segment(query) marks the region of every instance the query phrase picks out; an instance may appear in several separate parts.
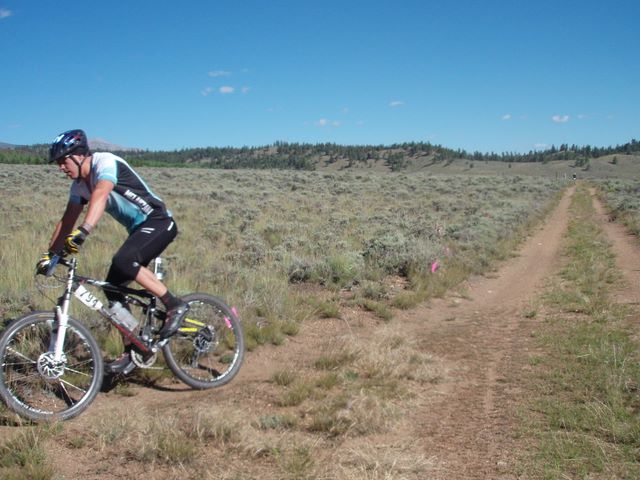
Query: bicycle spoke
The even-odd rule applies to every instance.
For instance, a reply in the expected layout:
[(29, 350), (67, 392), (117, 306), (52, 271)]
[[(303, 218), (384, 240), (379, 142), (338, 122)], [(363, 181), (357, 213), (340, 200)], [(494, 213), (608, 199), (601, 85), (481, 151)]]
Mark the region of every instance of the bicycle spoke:
[[(83, 371), (77, 370), (78, 367), (91, 363), (92, 363), (92, 360), (86, 360), (86, 361), (78, 363), (77, 363), (72, 366), (67, 365), (65, 368), (65, 372), (67, 371), (81, 375), (90, 376), (87, 372)], [(93, 370), (92, 368), (91, 371)]]
[(184, 327), (163, 349), (169, 367), (177, 377), (193, 388), (210, 388), (222, 385), (234, 377), (241, 365), (244, 351), (244, 343), (241, 326), (235, 312), (217, 298), (206, 294), (192, 294), (182, 298), (190, 304), (188, 323), (189, 327)]
[[(60, 390), (62, 394), (62, 398), (66, 403), (69, 406), (73, 406), (76, 402), (69, 394), (65, 386), (65, 382), (61, 380), (61, 381), (58, 385)], [(82, 390), (80, 390), (84, 393), (86, 392)]]
[(60, 383), (63, 385), (66, 385), (80, 392), (85, 393), (87, 392), (87, 389), (82, 388), (71, 383), (63, 379), (60, 379)]
[(192, 358), (190, 364), (192, 368), (197, 368), (198, 364), (198, 360), (200, 357), (200, 355), (196, 352), (194, 352), (192, 356)]
[(2, 367), (15, 367), (32, 365), (36, 365), (36, 362), (31, 361), (27, 363), (25, 362), (7, 362), (3, 363)]
[(9, 406), (24, 417), (34, 420), (48, 420), (52, 418), (66, 419), (71, 418), (85, 409), (99, 391), (102, 378), (102, 363), (100, 349), (88, 330), (82, 324), (70, 318), (66, 332), (64, 352), (59, 362), (55, 361), (53, 353), (50, 349), (50, 341), (55, 323), (54, 313), (48, 312), (35, 312), (19, 319), (8, 327), (3, 334), (0, 344), (0, 353), (2, 373), (0, 385), (0, 394)]
[(35, 371), (34, 372), (28, 375), (23, 375), (21, 376), (11, 380), (10, 383), (13, 384), (17, 383), (21, 381), (33, 378), (38, 379), (41, 377), (39, 372)]
[[(32, 364), (36, 364), (37, 362), (28, 357), (20, 352), (10, 347), (8, 347), (7, 350), (11, 353), (15, 354), (17, 356), (22, 358), (26, 360), (30, 363)], [(20, 364), (15, 364), (18, 365)]]

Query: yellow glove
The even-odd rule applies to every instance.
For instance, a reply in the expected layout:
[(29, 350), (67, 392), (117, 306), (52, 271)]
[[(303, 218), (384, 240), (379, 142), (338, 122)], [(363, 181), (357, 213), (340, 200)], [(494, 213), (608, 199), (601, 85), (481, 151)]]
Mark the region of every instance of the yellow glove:
[(89, 234), (89, 232), (85, 228), (81, 227), (74, 230), (66, 237), (64, 247), (65, 251), (71, 254), (76, 254), (79, 252), (79, 248), (84, 242)]
[(45, 252), (39, 260), (36, 265), (36, 273), (38, 274), (42, 274), (42, 275), (46, 274), (50, 264), (51, 258), (53, 254), (50, 252)]

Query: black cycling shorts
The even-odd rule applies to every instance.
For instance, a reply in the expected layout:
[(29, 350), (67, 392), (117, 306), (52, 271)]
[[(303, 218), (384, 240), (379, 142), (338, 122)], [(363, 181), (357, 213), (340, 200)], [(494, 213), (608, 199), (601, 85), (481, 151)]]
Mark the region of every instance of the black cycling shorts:
[(118, 285), (124, 285), (135, 279), (141, 266), (147, 266), (151, 260), (160, 255), (175, 238), (178, 232), (177, 225), (171, 217), (163, 219), (148, 219), (134, 230), (113, 257), (111, 266), (106, 278), (107, 282)]

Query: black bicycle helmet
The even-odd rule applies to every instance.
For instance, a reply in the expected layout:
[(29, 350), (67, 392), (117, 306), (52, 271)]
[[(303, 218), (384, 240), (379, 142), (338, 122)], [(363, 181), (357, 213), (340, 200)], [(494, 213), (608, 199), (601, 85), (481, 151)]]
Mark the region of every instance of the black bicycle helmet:
[(86, 155), (90, 153), (86, 135), (84, 131), (79, 129), (74, 129), (62, 133), (55, 138), (49, 150), (49, 163), (55, 162), (68, 155), (75, 154)]

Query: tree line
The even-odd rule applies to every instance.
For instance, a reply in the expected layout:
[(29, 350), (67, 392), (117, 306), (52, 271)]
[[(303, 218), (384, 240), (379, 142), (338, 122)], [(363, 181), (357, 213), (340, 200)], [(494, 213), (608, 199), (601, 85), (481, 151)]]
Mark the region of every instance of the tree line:
[[(314, 144), (279, 142), (263, 147), (218, 147), (192, 148), (168, 151), (134, 150), (114, 153), (121, 155), (134, 166), (187, 167), (226, 169), (248, 168), (314, 170), (322, 163), (329, 164), (341, 161), (344, 168), (382, 161), (393, 171), (399, 171), (408, 167), (412, 161), (422, 157), (431, 163), (452, 161), (458, 159), (474, 161), (527, 162), (548, 162), (554, 160), (571, 160), (578, 166), (586, 164), (590, 159), (613, 154), (640, 154), (640, 143), (634, 139), (623, 145), (604, 147), (582, 146), (563, 144), (558, 147), (552, 146), (548, 149), (523, 153), (504, 152), (499, 154), (495, 153), (470, 152), (460, 149), (455, 150), (425, 142), (413, 142), (389, 145), (371, 145), (349, 146), (327, 143)], [(39, 164), (46, 163), (49, 145), (33, 145), (22, 147), (0, 149), (0, 163), (29, 164)]]

